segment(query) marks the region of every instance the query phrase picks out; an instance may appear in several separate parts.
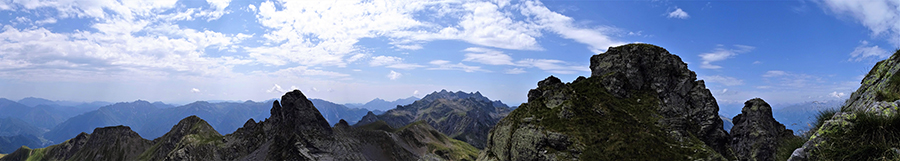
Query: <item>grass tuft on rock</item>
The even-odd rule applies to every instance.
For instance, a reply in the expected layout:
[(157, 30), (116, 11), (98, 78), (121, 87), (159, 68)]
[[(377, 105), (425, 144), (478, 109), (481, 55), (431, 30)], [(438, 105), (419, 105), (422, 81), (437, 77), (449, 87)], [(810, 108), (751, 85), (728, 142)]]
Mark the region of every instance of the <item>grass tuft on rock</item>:
[(893, 115), (885, 116), (874, 113), (862, 112), (857, 112), (855, 118), (849, 119), (854, 124), (849, 128), (843, 129), (839, 129), (835, 132), (824, 133), (829, 139), (819, 145), (817, 150), (811, 152), (812, 158), (820, 160), (900, 160), (900, 149), (897, 148), (900, 143), (900, 115)]

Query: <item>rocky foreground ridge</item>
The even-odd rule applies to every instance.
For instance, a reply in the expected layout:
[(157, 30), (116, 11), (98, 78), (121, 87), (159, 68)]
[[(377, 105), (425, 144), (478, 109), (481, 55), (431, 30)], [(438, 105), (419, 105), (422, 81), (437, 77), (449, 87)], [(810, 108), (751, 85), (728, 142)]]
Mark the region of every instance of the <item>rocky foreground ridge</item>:
[(234, 133), (223, 136), (217, 132), (205, 121), (195, 116), (184, 118), (165, 135), (151, 141), (142, 138), (127, 126), (104, 127), (95, 129), (92, 134), (83, 133), (63, 143), (39, 149), (31, 149), (24, 147), (0, 159), (1, 160), (421, 160), (473, 160), (476, 154), (475, 148), (459, 141), (447, 137), (426, 124), (415, 124), (398, 130), (390, 129), (382, 130), (350, 127), (343, 119), (334, 127), (329, 126), (320, 113), (298, 89), (284, 95), (281, 102), (275, 101), (271, 110), (271, 117), (259, 123), (251, 119)]
[[(718, 105), (702, 80), (697, 80), (694, 72), (687, 69), (687, 65), (680, 58), (657, 46), (646, 44), (629, 44), (610, 48), (604, 53), (591, 57), (591, 77), (580, 77), (570, 83), (564, 83), (553, 75), (539, 82), (537, 88), (529, 91), (528, 100), (500, 121), (489, 133), (487, 145), (479, 156), (480, 160), (769, 160), (765, 158), (756, 159), (742, 155), (752, 153), (769, 153), (757, 147), (746, 147), (745, 145), (765, 144), (774, 139), (767, 135), (749, 138), (762, 130), (766, 133), (783, 134), (785, 128), (773, 120), (769, 106), (768, 113), (750, 109), (737, 118), (735, 135), (742, 137), (733, 138), (723, 128), (723, 122), (718, 115)], [(752, 109), (762, 106), (753, 104)]]
[(885, 60), (879, 61), (862, 80), (860, 86), (843, 105), (840, 110), (830, 115), (823, 115), (820, 125), (813, 130), (809, 139), (803, 146), (795, 150), (789, 160), (797, 161), (810, 160), (900, 160), (900, 116), (898, 112), (900, 108), (900, 50), (896, 50), (892, 56)]

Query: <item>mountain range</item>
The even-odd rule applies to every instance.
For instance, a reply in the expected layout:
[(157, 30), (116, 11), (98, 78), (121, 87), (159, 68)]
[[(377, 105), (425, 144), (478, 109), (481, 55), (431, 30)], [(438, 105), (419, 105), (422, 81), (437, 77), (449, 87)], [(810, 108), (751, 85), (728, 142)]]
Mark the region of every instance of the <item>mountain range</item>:
[(483, 148), (487, 138), (487, 133), (499, 120), (507, 115), (511, 110), (508, 106), (499, 101), (493, 101), (488, 98), (483, 96), (480, 92), (468, 93), (460, 91), (456, 92), (451, 92), (444, 90), (437, 92), (433, 92), (410, 104), (402, 106), (389, 110), (382, 114), (378, 115), (371, 113), (364, 116), (355, 126), (361, 126), (379, 121), (383, 121), (391, 127), (396, 128), (401, 127), (414, 122), (423, 121), (444, 134), (456, 139), (461, 140), (479, 149)]
[(162, 136), (153, 140), (146, 140), (127, 126), (113, 126), (94, 129), (92, 133), (81, 133), (65, 142), (44, 148), (34, 149), (23, 147), (1, 158), (0, 160), (473, 160), (478, 150), (460, 141), (452, 139), (436, 131), (426, 123), (413, 123), (398, 129), (388, 128), (380, 128), (352, 127), (342, 119), (332, 128), (312, 103), (300, 91), (296, 90), (285, 94), (280, 101), (274, 101), (270, 111), (270, 117), (260, 122), (250, 119), (234, 132), (224, 136), (219, 133), (206, 121), (197, 116), (189, 116), (181, 120)]
[[(162, 108), (146, 101), (139, 101), (113, 104), (73, 117), (50, 130), (44, 136), (59, 131), (74, 132), (80, 130), (58, 130), (82, 122), (97, 125), (118, 121), (120, 125), (93, 128), (91, 133), (79, 132), (56, 144), (43, 148), (20, 147), (0, 160), (502, 160), (782, 160), (790, 156), (791, 160), (804, 160), (809, 158), (834, 159), (825, 154), (840, 154), (822, 146), (847, 143), (835, 138), (845, 138), (843, 131), (857, 130), (846, 126), (863, 127), (884, 122), (861, 122), (857, 120), (875, 116), (852, 113), (849, 109), (876, 111), (888, 115), (897, 112), (900, 96), (891, 94), (900, 90), (900, 76), (893, 76), (900, 68), (893, 68), (900, 58), (879, 64), (863, 81), (864, 86), (854, 93), (842, 110), (848, 113), (837, 113), (822, 125), (806, 144), (791, 153), (800, 137), (796, 136), (773, 116), (773, 108), (759, 97), (745, 102), (740, 114), (730, 119), (719, 114), (719, 107), (713, 95), (679, 57), (658, 46), (647, 44), (628, 44), (610, 48), (604, 53), (592, 56), (590, 60), (591, 77), (579, 77), (571, 82), (563, 82), (554, 76), (548, 76), (527, 93), (528, 101), (515, 108), (489, 99), (479, 93), (435, 91), (409, 104), (397, 106), (381, 114), (368, 111), (352, 126), (344, 118), (331, 123), (327, 118), (357, 117), (361, 110), (321, 100), (310, 100), (299, 90), (289, 91), (279, 99), (263, 102), (223, 103), (196, 102), (182, 106)], [(7, 101), (11, 110), (29, 111)], [(225, 131), (228, 127), (235, 128), (233, 132), (223, 135), (217, 131)], [(729, 132), (724, 128), (726, 121), (732, 124)], [(262, 114), (253, 113), (266, 110), (270, 112)], [(890, 124), (881, 128), (895, 128)], [(884, 145), (897, 145), (889, 141)], [(868, 141), (876, 145), (884, 143)], [(860, 135), (864, 138), (879, 138)], [(821, 144), (824, 140), (832, 144)]]
[(411, 97), (399, 99), (392, 101), (388, 101), (378, 98), (376, 98), (364, 104), (358, 103), (348, 103), (343, 105), (350, 108), (361, 108), (370, 110), (377, 114), (379, 114), (385, 111), (393, 109), (400, 105), (406, 105), (410, 104), (420, 99), (412, 96)]

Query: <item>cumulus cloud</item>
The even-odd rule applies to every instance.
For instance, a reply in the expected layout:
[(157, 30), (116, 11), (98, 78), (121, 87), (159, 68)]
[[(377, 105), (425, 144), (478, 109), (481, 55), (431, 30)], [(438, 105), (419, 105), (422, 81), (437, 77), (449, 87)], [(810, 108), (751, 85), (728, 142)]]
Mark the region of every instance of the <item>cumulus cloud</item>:
[(195, 93), (200, 93), (201, 91), (200, 90), (196, 88), (192, 88), (190, 91), (190, 92)]
[(718, 83), (728, 86), (744, 85), (743, 80), (732, 77), (716, 75), (714, 75), (712, 76), (703, 77), (705, 81)]
[(849, 16), (868, 28), (874, 36), (886, 36), (889, 41), (893, 42), (895, 46), (900, 46), (900, 15), (900, 1), (892, 0), (823, 0), (819, 2), (829, 11), (839, 16)]
[(877, 45), (872, 45), (870, 46), (868, 41), (861, 41), (859, 46), (858, 46), (850, 53), (851, 57), (849, 60), (858, 62), (867, 58), (871, 58), (884, 59), (890, 56), (889, 52), (881, 48)]
[(499, 51), (483, 48), (471, 47), (473, 48), (468, 48), (462, 51), (470, 52), (465, 54), (465, 58), (464, 61), (476, 62), (489, 65), (513, 65), (512, 61), (512, 57), (503, 53)]
[[(281, 65), (291, 62), (312, 65), (326, 65), (345, 66), (346, 55), (363, 50), (355, 44), (362, 38), (389, 37), (394, 49), (417, 50), (424, 48), (421, 44), (437, 40), (459, 40), (478, 45), (505, 49), (522, 50), (542, 50), (536, 39), (543, 36), (543, 32), (555, 33), (565, 38), (588, 45), (591, 50), (598, 53), (610, 46), (624, 44), (607, 36), (611, 27), (579, 25), (574, 19), (550, 10), (540, 2), (528, 0), (515, 5), (508, 2), (490, 2), (476, 1), (454, 2), (397, 0), (393, 1), (338, 1), (334, 2), (316, 1), (292, 1), (264, 2), (258, 6), (260, 24), (274, 30), (262, 36), (270, 45), (248, 48), (251, 57), (268, 64)], [(437, 13), (428, 18), (419, 18), (418, 13)]]
[(667, 17), (670, 18), (686, 19), (690, 17), (687, 12), (684, 11), (680, 8), (675, 7), (677, 8), (673, 11), (668, 13)]
[(710, 64), (717, 61), (721, 61), (732, 57), (737, 55), (740, 53), (744, 53), (752, 51), (755, 47), (744, 45), (734, 45), (733, 48), (727, 48), (723, 45), (718, 45), (712, 52), (704, 53), (699, 55), (703, 61), (702, 62), (700, 67), (706, 69), (718, 69), (722, 68), (722, 66)]
[(392, 69), (389, 74), (386, 76), (391, 80), (395, 80), (401, 77), (402, 75), (401, 73), (393, 71)]

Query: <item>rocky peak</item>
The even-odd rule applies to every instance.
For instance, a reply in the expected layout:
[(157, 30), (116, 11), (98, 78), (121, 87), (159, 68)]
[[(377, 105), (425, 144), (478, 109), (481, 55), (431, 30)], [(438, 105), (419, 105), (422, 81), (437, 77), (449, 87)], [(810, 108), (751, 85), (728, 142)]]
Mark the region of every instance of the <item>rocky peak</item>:
[[(718, 106), (714, 98), (707, 88), (702, 80), (696, 80), (696, 74), (688, 69), (686, 64), (677, 56), (670, 53), (665, 49), (654, 45), (646, 44), (629, 44), (616, 47), (611, 47), (604, 53), (592, 56), (590, 68), (592, 72), (591, 77), (601, 77), (600, 84), (610, 93), (621, 98), (630, 97), (641, 91), (654, 91), (661, 102), (658, 111), (663, 117), (659, 122), (672, 130), (676, 138), (682, 138), (694, 135), (723, 155), (729, 157), (727, 144), (731, 140), (726, 131), (722, 129), (723, 123), (718, 116)], [(557, 84), (558, 79), (544, 84), (552, 83)]]
[(310, 100), (308, 100), (302, 92), (298, 90), (294, 90), (283, 95), (281, 99), (281, 103), (274, 101), (269, 120), (277, 127), (275, 131), (281, 131), (289, 133), (301, 133), (307, 135), (318, 135), (327, 136), (332, 133), (331, 127), (326, 120), (314, 106)]
[(742, 109), (742, 113), (732, 118), (734, 125), (731, 130), (732, 141), (731, 145), (735, 152), (737, 157), (746, 160), (775, 160), (775, 155), (778, 145), (782, 139), (786, 139), (793, 136), (793, 131), (786, 129), (784, 125), (778, 122), (773, 118), (771, 106), (763, 100), (759, 98), (755, 98), (745, 102), (745, 106)]
[(141, 138), (138, 133), (132, 131), (130, 127), (126, 126), (119, 125), (117, 126), (112, 126), (100, 128), (95, 128), (93, 132), (92, 131), (92, 136), (96, 137), (105, 138)]
[(477, 91), (473, 93), (468, 93), (461, 91), (454, 92), (450, 92), (445, 89), (443, 89), (439, 92), (432, 92), (432, 93), (425, 96), (420, 100), (418, 101), (421, 101), (427, 104), (428, 103), (435, 100), (440, 99), (448, 99), (452, 100), (455, 99), (459, 99), (474, 98), (479, 101), (486, 101), (490, 102), (491, 100), (489, 98), (485, 97), (478, 91)]
[(193, 134), (204, 134), (221, 135), (205, 121), (195, 115), (190, 116), (185, 118), (180, 121), (165, 135), (162, 137), (170, 136), (179, 138), (186, 135)]

